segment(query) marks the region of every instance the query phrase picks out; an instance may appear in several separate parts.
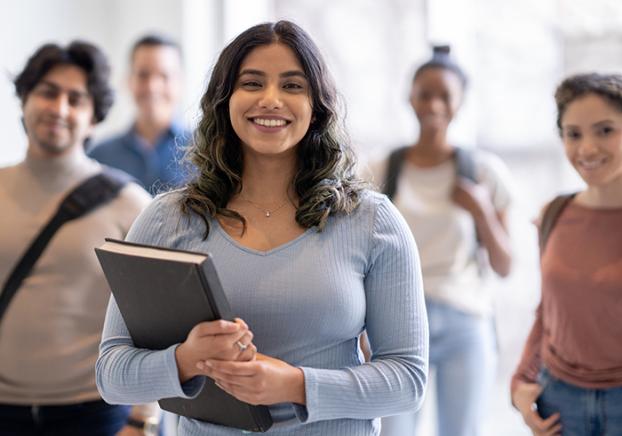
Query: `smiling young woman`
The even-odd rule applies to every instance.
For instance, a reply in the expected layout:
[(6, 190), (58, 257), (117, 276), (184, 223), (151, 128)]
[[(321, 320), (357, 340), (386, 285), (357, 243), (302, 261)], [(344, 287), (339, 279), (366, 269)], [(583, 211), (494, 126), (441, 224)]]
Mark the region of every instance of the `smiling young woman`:
[[(427, 376), (427, 323), (418, 255), (410, 230), (387, 198), (367, 190), (354, 174), (354, 157), (341, 127), (335, 87), (319, 52), (305, 31), (289, 21), (257, 25), (242, 33), (221, 52), (200, 105), (203, 113), (190, 154), (197, 170), (196, 177), (184, 189), (159, 196), (134, 224), (129, 241), (212, 253), (231, 308), (245, 321), (203, 323), (196, 326), (183, 343), (164, 351), (135, 349), (113, 299), (109, 310), (97, 371), (99, 386), (106, 400), (130, 404), (144, 398), (188, 397), (197, 393), (208, 376), (223, 389), (244, 402), (267, 405), (276, 424), (268, 434), (368, 436), (379, 434), (378, 417), (417, 409), (422, 402)], [(240, 430), (181, 417), (179, 435), (240, 435)], [(358, 340), (362, 331), (367, 330), (373, 352), (371, 362), (364, 363)]]
[(620, 344), (622, 333), (621, 283), (622, 279), (622, 158), (622, 75), (587, 74), (570, 77), (561, 83), (555, 95), (558, 111), (558, 126), (568, 159), (586, 184), (586, 188), (570, 199), (561, 211), (541, 253), (542, 299), (520, 363), (512, 380), (512, 400), (534, 435), (589, 435), (622, 434), (622, 355)]
[[(492, 295), (486, 281), (490, 276), (481, 272), (491, 269), (502, 277), (509, 273), (512, 258), (506, 216), (512, 199), (507, 169), (496, 156), (479, 149), (470, 150), (460, 149), (448, 140), (449, 129), (462, 104), (467, 84), (465, 73), (450, 56), (449, 47), (435, 47), (432, 59), (417, 68), (412, 81), (409, 100), (419, 125), (419, 135), (411, 145), (399, 149), (403, 156), (398, 173), (391, 173), (391, 158), (379, 162), (372, 170), (374, 180), (381, 184), (409, 225), (421, 254), (424, 285), (430, 328), (430, 366), (435, 368), (438, 436), (469, 436), (482, 434), (490, 387), (495, 376), (496, 348), (495, 333), (492, 316)], [(383, 418), (382, 436), (415, 435), (418, 416), (412, 413)], [(460, 171), (458, 152), (471, 156), (472, 172), (469, 179)], [(391, 194), (386, 188), (392, 180), (395, 188)]]

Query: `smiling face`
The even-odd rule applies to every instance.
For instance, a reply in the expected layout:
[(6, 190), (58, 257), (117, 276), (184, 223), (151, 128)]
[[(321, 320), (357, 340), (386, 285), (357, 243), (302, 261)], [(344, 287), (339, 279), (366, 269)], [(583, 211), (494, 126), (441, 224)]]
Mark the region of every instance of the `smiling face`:
[(603, 98), (595, 94), (588, 94), (569, 103), (566, 110), (561, 119), (561, 131), (567, 157), (582, 178), (589, 186), (598, 187), (603, 187), (612, 183), (620, 183), (622, 179), (622, 112), (614, 107)]
[(444, 68), (436, 67), (432, 67), (424, 70), (420, 73), (414, 81), (411, 89), (410, 102), (419, 121), (420, 125), (422, 131), (433, 131), (446, 130), (461, 104), (463, 92), (463, 86), (460, 78), (452, 71)]
[(265, 155), (276, 155), (293, 151), (308, 131), (313, 114), (310, 87), (301, 65), (293, 51), (288, 47), (280, 43), (272, 43), (252, 50), (241, 63), (234, 89), (229, 102), (229, 114), (232, 126), (240, 140), (245, 154), (249, 152)]
[(51, 69), (30, 92), (23, 103), (23, 119), (29, 142), (29, 152), (39, 157), (54, 157), (64, 154), (77, 147), (82, 147), (85, 140), (91, 134), (94, 123), (94, 107), (92, 98), (87, 89), (87, 76), (83, 70), (73, 65), (60, 65)]
[(176, 48), (164, 45), (145, 45), (137, 48), (133, 55), (129, 85), (140, 116), (152, 122), (166, 124), (170, 123), (181, 95), (182, 70), (180, 53)]

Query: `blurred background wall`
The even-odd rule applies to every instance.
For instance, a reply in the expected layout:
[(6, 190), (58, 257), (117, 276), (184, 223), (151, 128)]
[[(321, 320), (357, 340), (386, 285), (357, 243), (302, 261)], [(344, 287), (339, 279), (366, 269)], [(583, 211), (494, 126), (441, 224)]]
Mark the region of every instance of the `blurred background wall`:
[[(531, 221), (546, 200), (560, 191), (575, 189), (581, 184), (564, 160), (555, 126), (554, 87), (566, 74), (589, 71), (622, 72), (622, 3), (618, 0), (466, 0), (213, 0), (0, 0), (0, 122), (3, 139), (0, 145), (0, 166), (18, 162), (25, 154), (25, 138), (21, 129), (19, 104), (10, 81), (36, 47), (50, 41), (65, 43), (77, 37), (97, 43), (110, 56), (117, 101), (109, 117), (97, 130), (95, 141), (126, 128), (132, 120), (132, 107), (126, 87), (128, 52), (133, 40), (148, 31), (164, 32), (180, 41), (184, 51), (186, 88), (180, 116), (191, 127), (197, 122), (198, 104), (211, 68), (220, 49), (240, 31), (259, 22), (284, 18), (295, 20), (313, 36), (325, 56), (346, 105), (349, 130), (362, 161), (383, 157), (392, 147), (413, 142), (418, 128), (408, 102), (409, 82), (417, 64), (428, 59), (430, 43), (448, 43), (471, 78), (466, 101), (450, 133), (455, 144), (487, 148), (502, 157), (514, 176), (516, 199), (510, 216), (516, 256), (515, 268), (509, 279), (493, 283), (497, 290), (497, 321), (500, 355), (498, 377), (488, 423), (489, 435), (529, 435), (509, 403), (508, 382), (530, 326), (539, 295), (536, 235)], [(418, 434), (431, 436), (430, 418), (435, 411), (426, 405), (426, 417)]]

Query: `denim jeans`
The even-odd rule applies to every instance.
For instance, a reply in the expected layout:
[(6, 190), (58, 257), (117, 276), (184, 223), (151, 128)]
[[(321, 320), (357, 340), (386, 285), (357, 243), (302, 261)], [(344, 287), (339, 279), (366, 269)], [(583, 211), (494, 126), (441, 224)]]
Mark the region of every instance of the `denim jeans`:
[[(426, 301), (430, 332), (430, 368), (435, 370), (438, 428), (438, 436), (477, 436), (481, 434), (486, 405), (495, 376), (497, 356), (496, 335), (492, 318), (469, 314), (442, 303)], [(419, 413), (408, 413), (382, 419), (381, 436), (402, 436), (415, 435)]]
[(45, 406), (25, 406), (0, 404), (0, 436), (114, 436), (125, 424), (129, 415), (130, 407), (109, 405), (103, 401), (95, 401), (71, 405)]
[(539, 375), (538, 382), (543, 390), (537, 401), (538, 413), (545, 419), (558, 411), (560, 414), (563, 436), (622, 436), (622, 387), (603, 389), (588, 389), (569, 384), (554, 377), (544, 368)]

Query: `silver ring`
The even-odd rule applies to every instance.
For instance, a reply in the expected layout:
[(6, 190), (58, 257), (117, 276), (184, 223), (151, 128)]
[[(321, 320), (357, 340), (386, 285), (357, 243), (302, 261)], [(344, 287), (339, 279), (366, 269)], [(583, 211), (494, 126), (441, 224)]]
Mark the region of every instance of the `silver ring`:
[(247, 344), (243, 344), (242, 342), (238, 340), (235, 344), (237, 345), (241, 352), (245, 351), (248, 347), (248, 345)]

